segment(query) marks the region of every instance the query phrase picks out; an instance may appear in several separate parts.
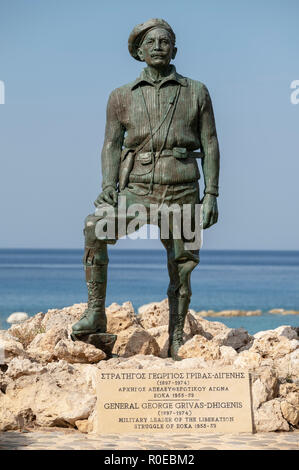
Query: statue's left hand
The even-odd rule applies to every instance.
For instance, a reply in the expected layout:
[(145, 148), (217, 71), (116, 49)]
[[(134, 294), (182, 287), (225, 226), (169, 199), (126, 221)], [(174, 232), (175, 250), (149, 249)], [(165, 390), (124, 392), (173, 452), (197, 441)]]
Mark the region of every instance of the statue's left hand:
[(209, 194), (206, 194), (203, 199), (203, 229), (209, 228), (210, 227), (216, 223), (217, 223), (218, 218), (218, 214), (217, 197), (213, 195)]

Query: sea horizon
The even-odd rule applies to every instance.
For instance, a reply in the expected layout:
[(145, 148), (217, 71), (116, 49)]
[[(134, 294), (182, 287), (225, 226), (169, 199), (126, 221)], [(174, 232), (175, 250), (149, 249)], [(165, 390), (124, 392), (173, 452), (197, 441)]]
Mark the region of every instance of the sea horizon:
[[(299, 326), (299, 315), (286, 315), (268, 314), (269, 309), (282, 308), (289, 310), (299, 310), (299, 250), (238, 250), (202, 249), (200, 253), (200, 264), (194, 271), (191, 278), (192, 296), (190, 307), (196, 311), (205, 310), (261, 310), (263, 315), (255, 317), (206, 317), (212, 321), (220, 321), (231, 327), (243, 327), (252, 334), (258, 331), (274, 328), (281, 325)], [(23, 311), (32, 316), (39, 312), (45, 312), (51, 308), (60, 308), (87, 301), (87, 293), (82, 262), (83, 248), (0, 248), (0, 328), (8, 328), (7, 318), (12, 312)], [(141, 305), (156, 301), (160, 301), (167, 297), (168, 278), (165, 249), (118, 248), (110, 245), (107, 296), (107, 306), (114, 302), (121, 303), (130, 300), (136, 312)]]

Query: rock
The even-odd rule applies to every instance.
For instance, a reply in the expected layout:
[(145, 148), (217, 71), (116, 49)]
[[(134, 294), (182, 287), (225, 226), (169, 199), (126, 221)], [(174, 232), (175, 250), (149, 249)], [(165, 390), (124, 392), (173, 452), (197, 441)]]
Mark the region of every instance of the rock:
[(255, 334), (254, 337), (255, 339), (259, 339), (270, 334), (275, 335), (279, 336), (277, 337), (284, 336), (290, 340), (294, 339), (298, 339), (298, 335), (296, 331), (293, 327), (284, 325), (273, 330), (269, 330), (261, 331)]
[(37, 368), (34, 373), (34, 365), (24, 364), (22, 376), (22, 368), (13, 363), (12, 368), (20, 372), (15, 373), (16, 378), (8, 383), (5, 393), (0, 392), (0, 430), (15, 429), (20, 429), (25, 421), (34, 421), (34, 425), (47, 427), (52, 426), (73, 427), (78, 420), (87, 420), (94, 408), (96, 401), (96, 396), (94, 391), (83, 372), (85, 368), (93, 367), (97, 370), (96, 366), (84, 365), (71, 365), (63, 361), (49, 363), (43, 373)]
[(172, 366), (178, 369), (191, 369), (206, 368), (216, 366), (215, 361), (207, 360), (206, 360), (202, 357), (194, 357), (192, 358), (188, 358), (177, 362), (173, 362)]
[(298, 380), (299, 374), (299, 349), (297, 349), (290, 353), (278, 358), (274, 362), (274, 366), (276, 370), (278, 375), (281, 380), (294, 381)]
[(56, 359), (54, 352), (55, 346), (60, 340), (68, 338), (68, 333), (66, 329), (58, 326), (54, 326), (48, 330), (44, 333), (37, 334), (33, 340), (29, 345), (27, 349), (27, 353), (31, 356), (29, 357), (46, 362), (48, 362)]
[(118, 332), (122, 331), (132, 326), (137, 326), (138, 325), (136, 317), (133, 306), (131, 302), (125, 302), (121, 306), (116, 303), (111, 304), (106, 310), (107, 320), (107, 331), (112, 334), (118, 334)]
[(147, 331), (156, 341), (159, 347), (160, 352), (159, 353), (159, 357), (164, 358), (168, 357), (169, 336), (168, 331), (168, 327), (167, 325), (163, 325), (161, 326), (160, 326), (148, 329)]
[(164, 299), (163, 301), (159, 302), (154, 302), (150, 304), (144, 305), (137, 310), (140, 312), (137, 318), (139, 323), (144, 329), (148, 329), (153, 328), (159, 326), (168, 325), (169, 319), (169, 314), (168, 299)]
[(108, 332), (118, 336), (113, 352), (120, 355), (106, 361), (104, 352), (82, 341), (73, 342), (68, 338), (71, 327), (83, 314), (87, 304), (79, 304), (61, 309), (51, 309), (45, 314), (40, 313), (20, 324), (15, 324), (8, 330), (0, 332), (0, 341), (5, 350), (5, 363), (0, 366), (0, 430), (16, 430), (26, 426), (52, 426), (75, 427), (82, 432), (94, 432), (97, 420), (95, 407), (97, 382), (99, 371), (105, 369), (161, 369), (165, 368), (192, 369), (230, 366), (234, 369), (248, 369), (251, 374), (253, 405), (255, 425), (258, 431), (289, 430), (289, 425), (298, 427), (299, 393), (299, 342), (296, 328), (285, 325), (275, 329), (257, 333), (253, 338), (242, 328), (232, 329), (219, 322), (210, 321), (190, 310), (187, 315), (184, 330), (184, 344), (178, 353), (184, 358), (178, 363), (167, 357), (168, 343), (168, 300), (161, 301), (140, 307), (137, 317), (130, 301), (120, 305), (114, 303), (107, 308)]
[[(227, 326), (220, 322), (207, 320), (196, 315), (195, 319), (198, 325), (198, 328), (202, 328), (202, 333), (200, 333), (201, 330), (198, 330), (198, 333), (193, 333), (196, 334), (200, 334), (208, 339), (212, 339), (214, 337), (219, 334), (227, 331), (231, 329), (227, 327)], [(189, 318), (189, 314), (188, 317), (186, 318)]]
[(248, 311), (244, 310), (221, 310), (223, 311), (216, 312), (212, 311), (208, 311), (206, 316), (221, 317), (230, 317), (249, 316), (259, 316), (263, 313), (262, 312), (261, 310)]
[(251, 352), (258, 352), (263, 358), (268, 357), (275, 359), (282, 357), (298, 349), (299, 345), (299, 341), (294, 339), (290, 340), (284, 336), (278, 336), (276, 332), (274, 333), (269, 332), (258, 339), (255, 339), (250, 349)]
[(236, 329), (229, 329), (214, 336), (214, 341), (221, 345), (225, 346), (229, 346), (237, 350), (246, 345), (250, 342), (251, 338), (251, 336), (247, 334), (249, 333), (243, 328), (240, 328)]
[(258, 432), (285, 431), (289, 431), (289, 425), (283, 416), (281, 410), (281, 406), (280, 399), (276, 398), (276, 399), (271, 400), (264, 403), (257, 409), (254, 410), (254, 418), (255, 430)]
[(229, 365), (233, 364), (238, 354), (235, 349), (229, 346), (220, 346), (221, 359), (224, 366), (225, 365)]
[(282, 314), (284, 313), (284, 309), (282, 308), (275, 308), (277, 309), (272, 309), (268, 311), (268, 313), (273, 314)]
[(6, 376), (10, 378), (15, 380), (22, 376), (26, 376), (42, 374), (47, 372), (47, 368), (43, 365), (36, 362), (32, 362), (31, 360), (17, 357), (12, 359), (6, 372)]
[(257, 409), (261, 404), (265, 402), (273, 399), (277, 397), (279, 387), (278, 380), (274, 372), (267, 368), (265, 368), (256, 373), (251, 373), (252, 381), (252, 389), (253, 407)]
[[(195, 315), (190, 311), (187, 314), (185, 324), (185, 330), (188, 335), (189, 333), (191, 337), (198, 334), (203, 336), (207, 339), (212, 339), (213, 335), (204, 329), (203, 324), (204, 322), (205, 321)], [(206, 320), (206, 324), (212, 323), (207, 321)]]
[[(0, 410), (0, 432), (7, 431), (21, 430), (28, 426), (32, 426), (35, 422), (35, 416), (30, 408), (25, 408), (15, 412), (9, 409), (4, 409)], [(0, 404), (1, 402), (1, 398), (2, 392), (0, 392)]]
[(254, 409), (258, 409), (261, 404), (267, 401), (267, 390), (265, 384), (263, 384), (261, 380), (257, 379), (252, 385), (252, 404)]
[(22, 343), (23, 347), (27, 347), (33, 340), (36, 335), (40, 333), (44, 333), (46, 328), (42, 325), (42, 321), (44, 317), (44, 313), (38, 313), (38, 314), (30, 318), (23, 323), (14, 325), (8, 330), (10, 334), (14, 337), (18, 339), (18, 341)]
[(79, 432), (84, 433), (90, 433), (93, 429), (93, 427), (91, 423), (88, 419), (84, 419), (86, 420), (79, 420), (75, 421), (75, 425), (77, 428)]
[(299, 407), (296, 407), (289, 403), (288, 401), (284, 400), (285, 401), (281, 401), (281, 410), (282, 414), (286, 421), (293, 425), (293, 426), (297, 426), (297, 425), (299, 421)]
[(21, 343), (14, 338), (8, 334), (6, 335), (1, 335), (0, 340), (0, 364), (4, 363), (5, 364), (9, 363), (14, 357), (27, 357), (27, 354), (23, 347), (22, 343)]
[(146, 368), (161, 369), (161, 368), (173, 366), (178, 364), (173, 361), (173, 359), (169, 358), (163, 359), (156, 356), (150, 355), (138, 354), (129, 358), (121, 357), (113, 358), (106, 361), (100, 362), (97, 366), (99, 370), (106, 369), (128, 369), (126, 368), (135, 369), (141, 369)]
[(200, 357), (206, 360), (213, 360), (220, 359), (221, 355), (219, 344), (216, 343), (212, 340), (208, 340), (204, 337), (200, 335), (196, 335), (182, 346), (180, 348), (178, 352), (179, 356), (183, 358), (183, 359), (188, 358)]
[(256, 352), (252, 352), (251, 350), (247, 351), (247, 350), (240, 353), (239, 353), (234, 362), (234, 366), (237, 368), (245, 368), (249, 370), (249, 371), (253, 371), (257, 369), (261, 366), (262, 360), (261, 355)]
[(70, 363), (96, 363), (106, 358), (106, 354), (101, 350), (90, 344), (85, 343), (81, 341), (74, 341), (67, 339), (61, 339), (56, 345), (53, 352), (54, 356), (60, 360), (64, 360)]
[(28, 314), (24, 312), (14, 312), (8, 317), (6, 321), (11, 324), (16, 324), (21, 323), (27, 320), (28, 318)]
[(87, 307), (87, 303), (81, 303), (79, 304), (75, 304), (71, 306), (60, 309), (50, 309), (44, 316), (42, 323), (43, 333), (54, 327), (65, 328), (70, 332), (73, 324), (79, 320), (82, 316)]
[(129, 357), (137, 354), (154, 355), (158, 356), (160, 353), (160, 349), (158, 345), (156, 340), (145, 330), (139, 326), (137, 327), (132, 326), (124, 330), (119, 332), (116, 342), (113, 349), (113, 353), (125, 357)]
[(268, 310), (270, 311), (268, 313), (272, 314), (289, 315), (294, 315), (299, 314), (299, 310), (286, 310), (282, 308), (279, 308), (277, 309)]
[(214, 316), (215, 313), (217, 313), (213, 310), (204, 310), (196, 312), (196, 315), (202, 317), (210, 316)]
[(299, 407), (299, 385), (294, 383), (284, 383), (279, 385), (279, 396), (285, 398), (289, 403), (295, 407)]
[(155, 306), (161, 302), (151, 302), (147, 304), (145, 304), (143, 305), (138, 308), (138, 314), (141, 315), (148, 310), (150, 310), (154, 308), (154, 306)]
[[(160, 350), (159, 357), (164, 358), (168, 358), (169, 336), (168, 329), (168, 325), (163, 325), (157, 327), (146, 330), (152, 337), (156, 340)], [(191, 339), (194, 333), (192, 334), (190, 329), (190, 325), (188, 321), (185, 322), (185, 327), (183, 337), (183, 341), (184, 343), (190, 339)]]

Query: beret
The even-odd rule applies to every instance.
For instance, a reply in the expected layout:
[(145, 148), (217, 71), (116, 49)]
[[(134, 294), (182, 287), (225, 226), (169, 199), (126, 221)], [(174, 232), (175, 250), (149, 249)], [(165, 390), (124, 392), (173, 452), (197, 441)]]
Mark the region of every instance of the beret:
[(162, 28), (168, 31), (172, 38), (175, 44), (175, 34), (170, 25), (164, 20), (155, 18), (156, 19), (151, 19), (134, 27), (129, 37), (128, 44), (128, 48), (130, 53), (135, 60), (140, 60), (137, 53), (139, 47), (146, 33), (150, 30), (154, 28)]

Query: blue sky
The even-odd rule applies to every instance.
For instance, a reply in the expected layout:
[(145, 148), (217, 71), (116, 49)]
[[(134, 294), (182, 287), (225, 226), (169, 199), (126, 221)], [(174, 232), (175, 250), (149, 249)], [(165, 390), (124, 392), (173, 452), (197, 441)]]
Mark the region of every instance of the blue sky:
[[(204, 249), (299, 249), (299, 175), (299, 105), (290, 104), (291, 82), (299, 79), (298, 51), (299, 37), (298, 19), (299, 5), (298, 0), (208, 1), (152, 1), (147, 3), (138, 1), (66, 0), (0, 0), (0, 78), (5, 84), (5, 104), (0, 106), (0, 212), (1, 220), (0, 247), (29, 247), (78, 248), (83, 246), (82, 226), (85, 216), (93, 211), (93, 201), (101, 190), (100, 153), (103, 141), (107, 98), (111, 90), (138, 77), (143, 65), (131, 58), (127, 50), (127, 39), (134, 26), (152, 17), (162, 17), (172, 25), (176, 33), (178, 52), (175, 63), (179, 73), (206, 83), (212, 97), (221, 151), (221, 170), (218, 224), (204, 233)], [(139, 241), (138, 247), (160, 247), (160, 241)], [(132, 241), (120, 241), (119, 247), (132, 247)]]

